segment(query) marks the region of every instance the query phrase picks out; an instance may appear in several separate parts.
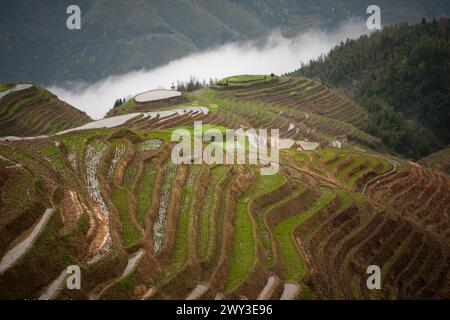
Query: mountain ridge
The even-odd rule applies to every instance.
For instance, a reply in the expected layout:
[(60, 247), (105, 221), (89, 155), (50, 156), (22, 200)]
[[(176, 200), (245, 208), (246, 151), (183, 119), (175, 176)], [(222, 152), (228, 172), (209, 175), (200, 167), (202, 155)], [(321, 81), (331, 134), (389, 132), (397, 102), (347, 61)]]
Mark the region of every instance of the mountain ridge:
[[(50, 3), (44, 0), (22, 1), (5, 0), (0, 15), (0, 70), (0, 81), (9, 82), (19, 79), (31, 79), (44, 85), (61, 84), (70, 81), (94, 82), (109, 76), (144, 69), (151, 69), (183, 56), (232, 41), (253, 40), (265, 36), (274, 29), (279, 28), (289, 37), (314, 28), (330, 29), (352, 17), (367, 18), (366, 9), (371, 3), (367, 0), (362, 1), (348, 0), (343, 1), (321, 0), (314, 5), (305, 0), (247, 0), (243, 1), (227, 0), (190, 0), (158, 1), (130, 0), (126, 6), (122, 1), (80, 0), (78, 4), (82, 10), (82, 30), (70, 31), (65, 27), (66, 7), (72, 3), (67, 0)], [(431, 2), (395, 0), (391, 1), (379, 1), (383, 11), (383, 24), (402, 21), (419, 21), (421, 17), (432, 18), (450, 12), (450, 6), (447, 1), (436, 0)]]

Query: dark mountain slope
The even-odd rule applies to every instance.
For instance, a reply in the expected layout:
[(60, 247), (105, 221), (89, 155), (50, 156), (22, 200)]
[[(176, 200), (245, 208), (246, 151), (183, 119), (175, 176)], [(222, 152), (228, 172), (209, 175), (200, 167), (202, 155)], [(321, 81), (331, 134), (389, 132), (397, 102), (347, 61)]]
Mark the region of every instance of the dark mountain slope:
[(368, 109), (370, 115), (369, 132), (382, 138), (384, 143), (401, 154), (416, 158), (430, 153), (438, 147), (450, 143), (450, 113), (450, 21), (442, 19), (437, 22), (425, 22), (415, 25), (402, 24), (386, 28), (382, 31), (353, 41), (348, 41), (331, 51), (328, 55), (310, 63), (294, 74), (320, 78), (329, 85), (340, 88), (355, 98)]
[[(3, 0), (0, 15), (0, 81), (10, 82), (27, 78), (46, 85), (73, 80), (95, 81), (108, 76), (143, 68), (152, 68), (197, 51), (231, 41), (254, 39), (262, 37), (275, 28), (280, 28), (287, 35), (291, 36), (314, 27), (332, 28), (350, 17), (367, 18), (366, 9), (370, 1), (343, 0), (321, 0), (312, 2), (305, 0), (157, 0), (150, 1), (140, 0), (82, 0), (75, 2), (82, 9), (82, 30), (70, 32), (66, 27), (66, 8), (73, 3), (68, 0), (25, 0), (21, 1)], [(378, 2), (382, 9), (383, 24), (401, 21), (419, 21), (421, 17), (433, 17), (450, 12), (449, 1), (391, 0)]]

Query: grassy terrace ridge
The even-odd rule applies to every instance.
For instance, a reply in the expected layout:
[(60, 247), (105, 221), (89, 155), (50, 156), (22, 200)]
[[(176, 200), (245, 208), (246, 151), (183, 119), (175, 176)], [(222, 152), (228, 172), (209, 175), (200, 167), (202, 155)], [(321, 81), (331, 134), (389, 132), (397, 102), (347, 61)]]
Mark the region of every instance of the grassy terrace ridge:
[(50, 134), (67, 129), (81, 126), (93, 120), (83, 112), (60, 100), (53, 94), (45, 89), (36, 85), (29, 88), (9, 93), (0, 100), (0, 136), (32, 136)]
[(119, 214), (122, 224), (122, 237), (125, 247), (130, 247), (137, 243), (142, 236), (140, 230), (137, 228), (130, 215), (129, 200), (129, 192), (123, 188), (118, 186), (113, 186), (111, 192), (111, 199), (113, 203)]
[(137, 188), (137, 221), (140, 226), (144, 228), (144, 223), (147, 212), (151, 205), (153, 185), (155, 181), (155, 177), (157, 172), (157, 169), (155, 165), (149, 162), (147, 162), (144, 167), (144, 171)]
[(132, 113), (137, 112), (136, 107), (136, 103), (134, 99), (135, 98), (131, 99), (130, 99), (123, 104), (109, 110), (105, 117), (106, 118), (107, 118), (124, 114), (128, 113)]
[(225, 78), (217, 82), (217, 84), (222, 85), (226, 83), (233, 84), (237, 84), (250, 83), (263, 80), (266, 80), (271, 77), (267, 75), (241, 75), (237, 76), (233, 76)]
[(99, 138), (105, 137), (113, 132), (109, 129), (97, 129), (95, 130), (89, 130), (77, 133), (73, 133), (69, 135), (58, 136), (54, 138), (56, 141), (61, 142), (64, 146), (67, 152), (68, 160), (71, 164), (74, 171), (79, 170), (80, 166), (84, 161), (84, 151), (86, 147), (88, 141), (95, 137)]
[[(301, 222), (304, 223), (308, 223), (307, 234), (300, 233), (299, 235), (302, 240), (306, 239), (310, 239), (318, 234), (321, 228), (327, 223), (327, 219), (331, 219), (333, 218), (322, 219), (317, 219), (313, 214), (311, 216)], [(341, 212), (350, 206), (353, 202), (353, 198), (351, 194), (346, 192), (342, 190), (337, 190), (334, 195), (333, 200), (339, 200), (339, 206), (335, 209), (337, 213)]]
[(285, 280), (290, 281), (299, 282), (305, 273), (305, 264), (303, 258), (300, 254), (293, 235), (294, 229), (304, 221), (312, 216), (334, 199), (335, 195), (334, 193), (328, 193), (323, 196), (319, 200), (314, 202), (306, 211), (297, 214), (283, 221), (276, 226), (274, 230), (274, 235), (280, 248), (281, 256), (285, 270)]
[(234, 76), (223, 79), (217, 82), (214, 88), (220, 90), (224, 90), (228, 88), (232, 89), (243, 88), (249, 88), (255, 86), (263, 86), (266, 84), (274, 83), (279, 81), (279, 78), (275, 76), (273, 77), (269, 75), (245, 75), (241, 76)]
[(270, 86), (264, 86), (252, 89), (253, 90), (243, 91), (237, 94), (237, 97), (242, 98), (255, 98), (259, 96), (262, 96), (269, 93), (273, 94), (278, 93), (283, 91), (290, 92), (294, 89), (297, 88), (308, 85), (311, 80), (303, 80), (301, 79), (297, 82), (288, 82), (289, 78), (281, 77), (279, 82)]
[(358, 179), (368, 172), (373, 172), (377, 175), (380, 175), (392, 169), (392, 165), (386, 160), (382, 159), (375, 155), (350, 149), (348, 150), (344, 149), (337, 151), (325, 149), (314, 153), (313, 158), (317, 166), (319, 160), (325, 166), (329, 172), (335, 174), (337, 179), (344, 184), (352, 188), (357, 188), (356, 183)]
[(183, 192), (181, 210), (175, 237), (174, 250), (170, 263), (166, 271), (166, 274), (170, 275), (182, 269), (188, 258), (189, 226), (191, 205), (193, 200), (193, 193), (196, 181), (200, 174), (202, 167), (195, 164), (189, 171), (188, 177)]
[(41, 149), (40, 153), (45, 156), (45, 158), (49, 160), (57, 171), (61, 173), (67, 180), (70, 185), (75, 186), (75, 178), (72, 171), (67, 167), (62, 154), (57, 146), (53, 143), (51, 143)]
[(448, 147), (444, 149), (434, 153), (424, 158), (419, 161), (419, 164), (423, 165), (429, 168), (438, 169), (439, 169), (448, 174), (450, 174), (450, 147)]
[(125, 171), (125, 174), (123, 184), (123, 188), (124, 186), (127, 190), (132, 191), (133, 183), (134, 185), (134, 180), (136, 177), (138, 169), (136, 165), (137, 164), (131, 163), (133, 164), (128, 165)]
[(226, 291), (230, 290), (238, 286), (245, 278), (255, 264), (257, 259), (256, 228), (256, 224), (250, 212), (250, 207), (253, 200), (278, 188), (285, 182), (285, 178), (279, 174), (272, 176), (263, 176), (258, 173), (256, 181), (252, 187), (244, 194), (240, 198), (237, 203), (236, 207), (235, 234), (233, 242), (233, 248), (226, 286)]
[[(311, 140), (317, 139), (330, 141), (339, 140), (345, 137), (374, 149), (383, 148), (380, 140), (363, 131), (367, 129), (367, 112), (360, 106), (341, 94), (330, 89), (315, 80), (303, 78), (281, 77), (272, 79), (270, 83), (254, 81), (234, 84), (236, 88), (229, 84), (229, 89), (239, 88), (239, 90), (216, 90), (220, 93), (214, 97), (219, 100), (230, 100), (235, 104), (241, 105), (238, 111), (242, 119), (257, 127), (267, 125), (261, 117), (256, 117), (246, 114), (250, 104), (254, 104), (258, 110), (272, 111), (276, 119), (285, 118), (278, 113), (282, 111), (287, 114), (296, 115), (296, 118), (285, 119), (299, 128), (304, 128), (302, 132), (314, 133), (312, 137), (305, 137)], [(225, 102), (219, 105), (233, 109), (233, 105)]]
[(218, 197), (221, 197), (216, 192), (216, 188), (220, 183), (226, 176), (227, 172), (229, 172), (229, 168), (225, 166), (217, 166), (211, 169), (211, 175), (204, 199), (200, 217), (200, 223), (198, 233), (199, 231), (198, 240), (199, 238), (198, 247), (199, 257), (204, 259), (207, 255), (210, 244), (210, 227), (212, 210), (215, 202)]
[(276, 211), (278, 207), (281, 207), (285, 204), (291, 200), (307, 191), (307, 186), (303, 184), (300, 184), (290, 193), (282, 196), (275, 202), (261, 209), (257, 216), (257, 222), (258, 230), (262, 243), (263, 248), (267, 256), (266, 262), (267, 266), (272, 266), (274, 262), (274, 249), (272, 245), (272, 238), (273, 234), (267, 222), (267, 215), (272, 212)]
[(31, 204), (33, 198), (38, 197), (36, 185), (37, 180), (29, 172), (25, 171), (18, 171), (15, 176), (14, 182), (13, 180), (4, 185), (2, 189), (3, 192), (2, 197), (3, 206), (6, 212), (2, 215), (5, 217), (13, 217), (17, 215), (22, 214)]
[(0, 84), (0, 92), (6, 91), (8, 88), (6, 85), (7, 84), (1, 83)]
[(110, 166), (108, 170), (107, 176), (109, 180), (113, 180), (116, 175), (117, 167), (122, 159), (127, 149), (127, 142), (122, 139), (111, 139), (113, 140), (109, 140), (111, 155), (111, 159)]

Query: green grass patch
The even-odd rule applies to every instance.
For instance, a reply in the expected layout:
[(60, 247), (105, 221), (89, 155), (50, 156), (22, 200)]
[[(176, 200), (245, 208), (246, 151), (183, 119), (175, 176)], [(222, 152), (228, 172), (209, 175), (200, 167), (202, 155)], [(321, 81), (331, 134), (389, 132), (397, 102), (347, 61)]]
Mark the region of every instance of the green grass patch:
[(57, 141), (62, 142), (66, 148), (68, 154), (73, 156), (78, 168), (79, 164), (84, 162), (84, 152), (88, 140), (96, 136), (100, 137), (109, 135), (112, 131), (109, 129), (97, 129), (95, 130), (89, 130), (76, 133), (72, 133), (61, 136), (55, 137)]
[(141, 152), (151, 151), (158, 150), (161, 146), (163, 142), (162, 140), (158, 139), (149, 139), (137, 144), (136, 149)]
[(202, 258), (206, 257), (210, 236), (211, 211), (213, 205), (216, 192), (216, 187), (225, 176), (229, 169), (228, 167), (224, 166), (216, 166), (211, 170), (211, 174), (205, 196), (200, 216), (199, 236), (198, 237), (199, 241), (198, 246), (199, 256)]
[(90, 228), (90, 225), (89, 216), (87, 212), (83, 210), (83, 212), (80, 217), (77, 224), (76, 228), (76, 232), (79, 234), (87, 235), (88, 232)]
[(189, 228), (190, 214), (194, 185), (194, 184), (199, 175), (201, 170), (201, 166), (193, 165), (190, 169), (187, 181), (183, 191), (183, 195), (180, 215), (176, 232), (174, 253), (172, 255), (170, 264), (166, 272), (169, 276), (181, 270), (188, 258), (188, 252)]
[(334, 199), (335, 195), (334, 193), (330, 193), (321, 198), (320, 200), (313, 203), (306, 211), (293, 216), (283, 221), (275, 227), (274, 233), (277, 243), (279, 244), (282, 262), (285, 268), (285, 279), (289, 281), (299, 282), (305, 273), (305, 263), (297, 248), (293, 234), (295, 228), (307, 219), (311, 217), (322, 208), (330, 203)]
[[(267, 213), (277, 207), (306, 190), (306, 186), (303, 185), (299, 187), (295, 191), (288, 195), (280, 201), (272, 204), (262, 209), (262, 213), (258, 214), (257, 219), (257, 223), (258, 231), (262, 240), (262, 244), (264, 251), (268, 254), (272, 252), (272, 244), (270, 236), (270, 231), (268, 226), (266, 226), (264, 218)], [(269, 259), (267, 257), (266, 263), (267, 267), (271, 267), (274, 261), (273, 258), (273, 254), (271, 254)]]
[(138, 187), (137, 200), (137, 221), (140, 226), (144, 227), (145, 216), (151, 204), (153, 186), (155, 181), (156, 171), (156, 166), (151, 163), (147, 163), (144, 169), (144, 173), (141, 179)]
[(53, 133), (63, 131), (65, 128), (66, 130), (66, 124), (65, 124), (61, 122), (52, 122), (46, 127), (45, 128), (44, 132), (47, 133)]
[(14, 179), (8, 179), (4, 185), (2, 189), (2, 197), (4, 209), (4, 216), (11, 215), (16, 212), (20, 212), (25, 210), (34, 196), (36, 195), (35, 180), (27, 171), (23, 170), (17, 170), (14, 174)]
[(352, 162), (348, 165), (338, 172), (337, 177), (341, 182), (345, 182), (347, 176), (352, 170), (365, 162), (364, 159), (360, 158), (354, 158)]
[(136, 165), (132, 164), (131, 164), (126, 168), (123, 184), (123, 188), (124, 186), (127, 190), (132, 191), (132, 186), (137, 174), (137, 169)]
[(125, 108), (134, 108), (136, 105), (136, 103), (134, 99), (131, 99), (127, 101), (124, 105)]
[(50, 161), (57, 171), (59, 171), (70, 183), (72, 186), (74, 183), (74, 178), (70, 170), (68, 170), (62, 155), (59, 149), (56, 145), (52, 143), (41, 149), (40, 152), (43, 155)]
[(134, 224), (130, 216), (129, 205), (129, 193), (121, 187), (113, 186), (111, 193), (111, 199), (113, 203), (119, 214), (122, 224), (122, 236), (123, 242), (125, 247), (129, 247), (135, 244), (141, 237), (141, 233), (137, 227)]
[(313, 299), (313, 295), (310, 287), (304, 283), (302, 283), (301, 286), (301, 300), (311, 300)]
[(14, 147), (0, 146), (0, 154), (1, 154), (5, 157), (18, 163), (27, 163), (32, 164), (32, 162), (36, 160), (35, 159), (31, 154), (20, 148), (16, 147)]
[(106, 136), (112, 133), (112, 129), (96, 129), (94, 130), (87, 130), (75, 133), (71, 133), (56, 137), (56, 139), (72, 147), (77, 148), (83, 147), (89, 139), (93, 138), (95, 136)]
[(132, 272), (131, 274), (120, 280), (115, 284), (115, 287), (122, 293), (128, 297), (129, 297), (133, 296), (134, 292), (133, 291), (138, 279), (136, 272)]
[(448, 149), (445, 149), (435, 155), (434, 159), (431, 160), (426, 163), (426, 166), (430, 168), (434, 168), (435, 167), (448, 157), (450, 152)]
[(235, 84), (246, 84), (250, 85), (254, 82), (264, 81), (265, 80), (270, 79), (272, 78), (268, 75), (241, 75), (237, 76), (233, 76), (225, 78), (217, 82), (218, 85)]
[(283, 184), (285, 180), (283, 176), (278, 174), (271, 176), (266, 176), (258, 175), (255, 183), (245, 194), (241, 196), (236, 205), (235, 228), (235, 234), (233, 244), (233, 248), (226, 286), (226, 291), (233, 289), (242, 283), (255, 264), (257, 259), (256, 250), (256, 237), (253, 220), (250, 211), (250, 205), (252, 200), (256, 198), (272, 191), (278, 188)]

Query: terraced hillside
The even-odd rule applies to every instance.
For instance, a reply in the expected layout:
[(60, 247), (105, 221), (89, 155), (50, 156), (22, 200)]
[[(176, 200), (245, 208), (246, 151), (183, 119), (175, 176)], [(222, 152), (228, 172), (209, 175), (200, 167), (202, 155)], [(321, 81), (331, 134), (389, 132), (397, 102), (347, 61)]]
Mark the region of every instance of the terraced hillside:
[[(87, 128), (34, 140), (0, 141), (0, 298), (9, 299), (345, 299), (383, 299), (450, 298), (450, 193), (450, 178), (442, 173), (353, 143), (351, 139), (339, 146), (331, 144), (337, 138), (318, 129), (308, 135), (302, 129), (309, 118), (294, 118), (303, 111), (257, 100), (240, 99), (234, 91), (200, 90), (191, 96), (193, 106), (176, 106), (164, 110), (107, 118), (117, 125), (106, 128), (97, 122)], [(172, 163), (170, 134), (175, 127), (191, 130), (193, 120), (202, 120), (205, 128), (280, 128), (282, 142), (288, 140), (280, 152), (279, 173), (269, 176), (261, 176), (261, 165), (177, 164)], [(82, 290), (68, 290), (65, 285), (65, 267), (75, 264), (81, 267), (82, 274)], [(382, 290), (368, 290), (366, 268), (371, 265), (379, 265), (382, 276)], [(281, 86), (281, 81), (306, 81), (297, 79), (277, 79), (263, 84), (265, 89)], [(251, 92), (248, 88), (241, 89), (240, 93)], [(313, 149), (307, 143), (317, 143)]]
[(437, 169), (442, 171), (448, 174), (450, 174), (450, 148), (447, 148), (440, 151), (434, 153), (420, 160), (419, 163), (427, 167)]
[[(368, 116), (364, 109), (344, 96), (339, 94), (316, 81), (304, 78), (286, 77), (267, 77), (264, 79), (247, 77), (247, 79), (237, 77), (226, 79), (218, 83), (216, 88), (221, 93), (217, 97), (253, 106), (251, 115), (248, 110), (242, 111), (238, 108), (234, 111), (246, 119), (251, 117), (248, 121), (258, 122), (263, 127), (271, 126), (275, 124), (279, 126), (285, 126), (290, 135), (303, 138), (316, 140), (333, 145), (340, 145), (347, 142), (354, 144), (361, 144), (380, 151), (385, 149), (380, 140), (364, 132), (367, 127)], [(265, 108), (261, 109), (259, 104), (263, 104)]]
[(23, 137), (40, 135), (53, 133), (82, 125), (92, 120), (86, 114), (60, 100), (54, 95), (46, 90), (34, 84), (7, 84), (4, 91), (0, 91), (0, 137), (13, 136)]

